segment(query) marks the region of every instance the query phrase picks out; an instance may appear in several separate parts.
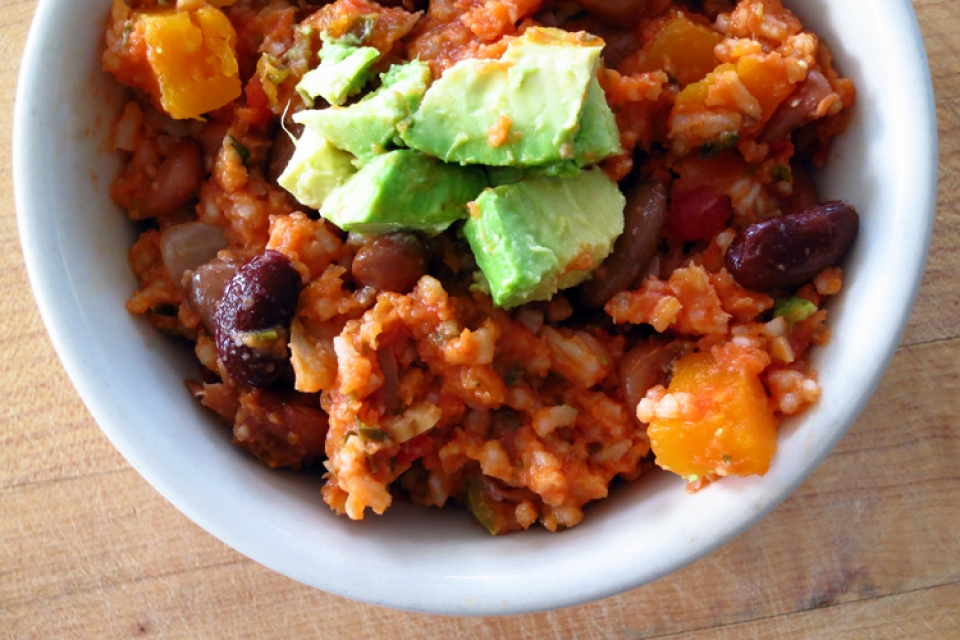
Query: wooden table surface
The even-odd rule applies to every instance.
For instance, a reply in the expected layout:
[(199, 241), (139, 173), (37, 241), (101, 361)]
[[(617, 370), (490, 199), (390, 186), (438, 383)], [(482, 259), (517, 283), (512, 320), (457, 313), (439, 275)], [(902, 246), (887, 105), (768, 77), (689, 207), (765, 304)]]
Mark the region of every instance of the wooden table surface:
[(0, 638), (104, 638), (141, 636), (171, 638), (576, 638), (580, 639), (707, 638), (960, 638), (960, 191), (960, 14), (954, 0), (914, 0), (932, 68), (940, 133), (940, 187), (936, 226), (927, 270), (910, 325), (877, 394), (832, 455), (797, 492), (757, 526), (715, 553), (653, 584), (592, 604), (540, 614), (503, 618), (446, 618), (395, 611), (355, 602), (308, 588), (246, 559), (190, 522), (142, 480), (103, 436), (66, 377), (42, 325), (29, 285), (19, 244), (11, 182), (10, 135), (18, 63), (37, 0), (1, 0), (0, 49), (7, 63), (0, 70), (0, 147), (7, 150), (0, 166), (0, 386), (7, 393), (0, 405)]

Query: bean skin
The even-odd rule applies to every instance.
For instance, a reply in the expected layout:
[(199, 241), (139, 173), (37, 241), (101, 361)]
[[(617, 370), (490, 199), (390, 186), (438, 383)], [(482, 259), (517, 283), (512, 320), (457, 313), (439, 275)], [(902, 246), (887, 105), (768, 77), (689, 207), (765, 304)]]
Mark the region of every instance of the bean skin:
[(824, 269), (837, 263), (850, 248), (858, 232), (859, 217), (853, 205), (840, 201), (830, 201), (803, 211), (757, 222), (741, 229), (727, 250), (725, 261), (727, 269), (738, 283), (749, 289), (764, 291), (794, 288), (806, 283)]
[(155, 178), (139, 202), (137, 219), (147, 219), (167, 215), (175, 212), (190, 201), (198, 192), (203, 175), (200, 145), (192, 139), (184, 138), (175, 143), (168, 151), (157, 171)]
[(240, 267), (228, 282), (215, 315), (215, 342), (219, 359), (232, 378), (241, 384), (257, 387), (267, 387), (282, 374), (289, 358), (288, 339), (290, 322), (294, 314), (301, 286), (301, 277), (287, 258), (278, 252), (267, 250)]
[(296, 149), (295, 141), (285, 132), (281, 131), (277, 136), (273, 147), (271, 151), (267, 168), (267, 178), (271, 185), (278, 186), (277, 181), (286, 168)]
[(637, 406), (649, 389), (658, 384), (666, 386), (669, 382), (670, 372), (673, 361), (682, 355), (689, 348), (687, 344), (678, 341), (669, 343), (652, 339), (650, 342), (642, 343), (627, 352), (620, 361), (619, 368), (620, 387), (630, 412), (635, 418)]
[(641, 12), (646, 8), (647, 0), (575, 0), (587, 13), (611, 24), (625, 26), (635, 24), (639, 20)]
[(356, 252), (351, 265), (351, 274), (358, 285), (372, 287), (379, 291), (390, 291), (400, 293), (406, 293), (413, 289), (417, 282), (427, 271), (429, 264), (429, 256), (428, 249), (418, 237), (409, 233), (395, 232), (371, 238)]
[(292, 392), (257, 389), (250, 393), (241, 395), (240, 404), (243, 410), (237, 413), (237, 418), (233, 428), (234, 443), (250, 452), (271, 467), (286, 467), (299, 468), (323, 457), (325, 439), (328, 428), (328, 418), (319, 405), (316, 396)]
[(801, 163), (791, 163), (791, 170), (793, 181), (793, 192), (790, 196), (779, 199), (782, 213), (789, 214), (803, 211), (813, 208), (820, 202), (815, 184), (809, 171)]
[(819, 71), (810, 71), (805, 79), (797, 85), (792, 94), (785, 99), (771, 117), (758, 138), (759, 142), (769, 144), (779, 140), (804, 124), (814, 119), (821, 101), (832, 94), (833, 90), (826, 78)]
[(665, 188), (660, 183), (641, 183), (627, 191), (624, 215), (624, 231), (615, 243), (613, 251), (603, 263), (578, 289), (581, 304), (590, 308), (601, 308), (613, 295), (630, 287), (646, 269), (655, 254), (666, 216), (667, 200)]
[(186, 299), (193, 311), (198, 314), (204, 326), (211, 335), (215, 335), (216, 325), (216, 312), (222, 298), (227, 285), (237, 270), (238, 264), (233, 262), (219, 259), (215, 259), (197, 268), (191, 273), (186, 288)]

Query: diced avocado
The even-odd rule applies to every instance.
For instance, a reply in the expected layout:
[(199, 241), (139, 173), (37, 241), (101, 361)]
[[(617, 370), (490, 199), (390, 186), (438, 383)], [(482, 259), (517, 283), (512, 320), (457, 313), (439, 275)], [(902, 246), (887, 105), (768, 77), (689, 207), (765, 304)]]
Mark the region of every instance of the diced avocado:
[(313, 106), (313, 99), (319, 96), (332, 105), (341, 105), (350, 96), (359, 92), (369, 79), (369, 69), (379, 56), (379, 51), (372, 47), (359, 47), (324, 38), (324, 44), (319, 54), (321, 63), (318, 67), (306, 73), (295, 88), (308, 106)]
[(301, 203), (315, 209), (319, 209), (331, 191), (347, 181), (356, 171), (353, 165), (354, 156), (333, 146), (319, 134), (306, 127), (296, 144), (296, 150), (277, 182)]
[(612, 249), (614, 241), (623, 231), (623, 213), (625, 199), (618, 187), (601, 169), (595, 167), (569, 177), (528, 177), (516, 183), (486, 189), (469, 207), (470, 216), (464, 226), (464, 233), (489, 286), (495, 304), (502, 307), (512, 307), (529, 301), (549, 299), (558, 290), (579, 284), (605, 259)]
[(368, 235), (376, 235), (402, 229), (418, 230), (431, 235), (438, 234), (455, 221), (466, 216), (466, 203), (477, 197), (487, 185), (485, 173), (478, 168), (444, 164), (438, 160), (410, 150), (396, 150), (375, 157), (345, 183), (329, 195), (320, 211), (321, 215), (345, 230)]
[(589, 84), (580, 119), (580, 126), (574, 142), (574, 162), (581, 167), (595, 163), (605, 158), (622, 152), (619, 131), (616, 119), (607, 102), (606, 97), (597, 77), (593, 76)]
[[(533, 27), (509, 43), (501, 60), (462, 60), (451, 67), (428, 90), (418, 111), (401, 128), (401, 136), (408, 146), (449, 162), (524, 167), (547, 165), (575, 160), (578, 132), (585, 131), (579, 145), (583, 158), (593, 161), (619, 152), (619, 138), (615, 139), (606, 152), (601, 149), (613, 118), (607, 106), (605, 113), (599, 113), (596, 91), (588, 91), (595, 83), (603, 41), (587, 33), (572, 33), (556, 29)], [(590, 118), (601, 117), (600, 124), (580, 123), (585, 101), (590, 103)], [(601, 90), (598, 97), (606, 104)]]
[(303, 111), (293, 116), (294, 121), (303, 124), (321, 135), (337, 148), (350, 152), (364, 162), (397, 146), (397, 126), (418, 108), (431, 79), (429, 67), (426, 63), (415, 60), (408, 63), (395, 65), (381, 76), (382, 83), (380, 87), (356, 103), (347, 107), (332, 107), (324, 109)]

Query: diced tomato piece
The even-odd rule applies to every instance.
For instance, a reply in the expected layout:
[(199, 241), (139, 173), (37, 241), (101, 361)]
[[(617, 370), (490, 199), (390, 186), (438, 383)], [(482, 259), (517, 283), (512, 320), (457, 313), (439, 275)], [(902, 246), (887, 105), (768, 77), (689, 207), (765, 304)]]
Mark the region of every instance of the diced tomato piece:
[(719, 194), (707, 187), (700, 187), (672, 194), (667, 218), (665, 222), (665, 229), (678, 240), (688, 241), (708, 240), (721, 231), (731, 217), (733, 212), (729, 197)]

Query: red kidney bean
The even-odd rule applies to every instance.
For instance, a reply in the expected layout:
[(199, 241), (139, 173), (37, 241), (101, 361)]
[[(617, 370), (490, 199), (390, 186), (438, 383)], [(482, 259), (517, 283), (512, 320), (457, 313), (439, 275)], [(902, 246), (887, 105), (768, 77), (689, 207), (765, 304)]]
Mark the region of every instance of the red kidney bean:
[(640, 17), (641, 12), (646, 8), (647, 0), (575, 0), (586, 12), (611, 24), (623, 26), (636, 24)]
[(814, 119), (821, 101), (834, 92), (828, 81), (819, 71), (810, 71), (807, 76), (781, 104), (769, 120), (758, 138), (759, 142), (768, 144), (777, 141), (802, 125)]
[(194, 139), (184, 138), (175, 143), (168, 151), (157, 171), (155, 178), (140, 200), (136, 219), (146, 219), (171, 214), (189, 202), (198, 192), (203, 176), (200, 147)]
[(725, 260), (727, 269), (738, 283), (749, 289), (762, 291), (794, 288), (806, 283), (824, 269), (837, 263), (850, 248), (858, 232), (859, 217), (853, 205), (840, 201), (831, 201), (804, 211), (765, 220), (749, 225), (741, 229), (727, 251)]
[(240, 267), (227, 284), (215, 315), (215, 341), (218, 357), (232, 378), (242, 384), (258, 387), (267, 386), (281, 375), (289, 358), (288, 340), (289, 324), (294, 314), (301, 286), (301, 277), (287, 258), (278, 252), (267, 250)]
[(630, 413), (635, 417), (637, 406), (649, 389), (658, 384), (666, 386), (669, 382), (670, 371), (673, 361), (684, 353), (688, 347), (685, 343), (677, 341), (669, 343), (658, 341), (651, 341), (637, 345), (626, 353), (621, 360), (619, 366), (620, 387)]
[(242, 395), (239, 403), (243, 410), (239, 411), (233, 428), (234, 443), (253, 454), (271, 467), (299, 467), (324, 456), (325, 440), (328, 428), (328, 417), (321, 409), (316, 397), (289, 391), (277, 391), (257, 389), (251, 393)]
[(232, 278), (238, 267), (237, 262), (215, 259), (199, 267), (191, 273), (186, 289), (186, 299), (193, 311), (198, 314), (204, 326), (211, 335), (215, 334), (216, 323), (215, 316), (227, 284)]
[(626, 204), (624, 212), (624, 231), (615, 243), (612, 253), (578, 289), (580, 300), (583, 305), (592, 308), (600, 308), (615, 294), (628, 288), (645, 270), (654, 256), (664, 223), (667, 207), (666, 191), (661, 183), (640, 183), (626, 192)]
[(379, 291), (389, 291), (401, 293), (409, 292), (426, 272), (429, 265), (429, 253), (427, 248), (417, 236), (403, 232), (395, 232), (371, 238), (356, 252), (351, 265), (351, 274), (359, 286), (369, 286)]

